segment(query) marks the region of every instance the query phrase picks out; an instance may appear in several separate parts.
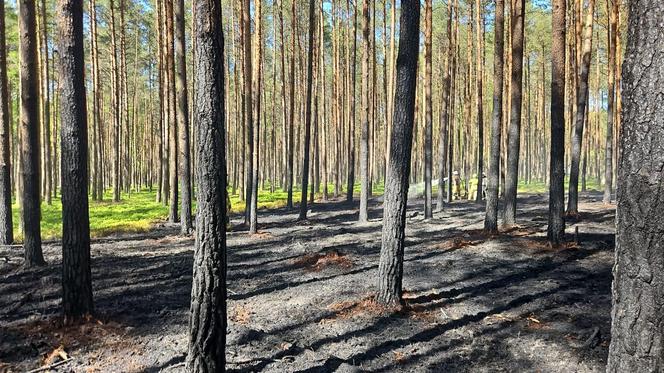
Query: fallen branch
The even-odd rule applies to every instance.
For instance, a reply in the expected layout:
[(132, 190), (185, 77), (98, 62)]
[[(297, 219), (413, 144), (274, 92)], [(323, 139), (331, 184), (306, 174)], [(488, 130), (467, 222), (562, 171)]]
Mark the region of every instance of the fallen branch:
[(241, 360), (233, 361), (227, 361), (227, 364), (236, 365), (242, 365), (256, 362), (271, 361), (275, 361), (273, 362), (280, 361), (275, 359), (259, 358), (252, 358), (250, 359)]
[(278, 359), (272, 358), (253, 358), (244, 360), (232, 361), (228, 361), (225, 363), (232, 365), (242, 365), (261, 362), (278, 362), (291, 363), (293, 362), (289, 360), (296, 358), (295, 357), (294, 355), (286, 355)]
[(46, 371), (51, 369), (65, 364), (72, 361), (76, 359), (72, 358), (68, 358), (70, 359), (62, 360), (60, 361), (52, 364), (46, 365), (42, 367), (28, 371), (28, 372), (25, 373), (34, 373), (39, 372)]

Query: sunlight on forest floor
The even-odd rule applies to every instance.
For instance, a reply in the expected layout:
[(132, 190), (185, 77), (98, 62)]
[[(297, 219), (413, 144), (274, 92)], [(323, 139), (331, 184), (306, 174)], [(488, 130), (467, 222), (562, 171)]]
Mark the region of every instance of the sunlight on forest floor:
[[(112, 203), (112, 193), (105, 193), (103, 201), (90, 201), (90, 228), (92, 237), (100, 237), (115, 233), (121, 233), (144, 232), (150, 229), (155, 222), (166, 218), (168, 214), (168, 208), (162, 204), (155, 202), (156, 193), (147, 191), (128, 195), (123, 194), (121, 202)], [(61, 237), (62, 231), (62, 205), (59, 197), (53, 199), (52, 206), (42, 202), (42, 218), (41, 223), (42, 239), (51, 240)], [(22, 233), (19, 227), (19, 205), (13, 204), (13, 219), (16, 241), (22, 241)]]
[[(131, 233), (146, 232), (157, 222), (165, 220), (168, 215), (168, 207), (161, 203), (156, 202), (156, 192), (145, 191), (122, 196), (121, 203), (112, 203), (112, 194), (109, 190), (105, 195), (103, 201), (90, 201), (90, 224), (91, 234), (93, 238), (106, 236), (119, 233)], [(62, 210), (60, 197), (53, 199), (52, 206), (42, 202), (42, 238), (46, 241), (61, 238), (62, 224), (61, 218)], [(272, 194), (266, 185), (266, 189), (259, 192), (258, 209), (275, 209), (285, 207), (287, 203), (287, 191), (277, 188)], [(534, 181), (530, 183), (523, 181), (519, 183), (519, 193), (544, 194), (547, 190), (547, 185), (541, 181)], [(230, 195), (232, 213), (237, 214), (243, 213), (246, 205), (237, 192)], [(22, 242), (22, 233), (19, 228), (19, 206), (15, 203), (13, 207), (13, 215), (14, 229), (17, 242)], [(601, 187), (595, 180), (589, 179), (587, 185), (587, 189), (599, 191)], [(373, 186), (373, 195), (382, 195), (384, 191), (383, 184)], [(293, 190), (293, 201), (297, 206), (301, 198), (301, 190)], [(421, 194), (423, 190), (423, 184), (411, 185), (412, 191), (417, 194)], [(334, 191), (334, 185), (328, 184), (328, 195), (332, 198)], [(358, 197), (360, 190), (360, 183), (354, 186), (354, 194)], [(470, 189), (476, 188), (476, 180), (471, 180)], [(437, 192), (437, 182), (433, 182), (433, 193)], [(322, 191), (316, 195), (315, 200), (320, 200), (322, 196)], [(568, 184), (566, 180), (565, 190)]]
[[(580, 193), (580, 220), (569, 221), (566, 230), (569, 241), (560, 248), (549, 247), (546, 237), (548, 197), (545, 193), (522, 194), (519, 199), (519, 227), (492, 237), (482, 234), (484, 206), (470, 201), (455, 201), (426, 221), (422, 216), (423, 198), (409, 200), (403, 272), (405, 307), (397, 312), (380, 307), (374, 300), (381, 247), (382, 197), (369, 199), (369, 222), (357, 224), (359, 201), (348, 203), (343, 199), (313, 205), (307, 223), (298, 222), (298, 209), (260, 210), (258, 235), (248, 234), (244, 228), (227, 234), (228, 301), (227, 366), (229, 372), (379, 371), (384, 372), (605, 372), (610, 339), (611, 271), (614, 259), (615, 206), (602, 203), (602, 192)], [(72, 357), (58, 371), (89, 372), (183, 372), (187, 350), (194, 238), (181, 236), (177, 224), (156, 224), (149, 231), (97, 239), (91, 244), (92, 272), (96, 317), (74, 326), (63, 326), (61, 315), (61, 246), (58, 242), (44, 244), (45, 267), (22, 269), (23, 251), (3, 247), (0, 262), (0, 370), (27, 371), (44, 366), (51, 357)], [(128, 195), (121, 204), (92, 205), (93, 214), (119, 224), (148, 216), (166, 216), (166, 208), (155, 202), (151, 193)], [(230, 223), (235, 227), (243, 226), (243, 216), (233, 213)]]

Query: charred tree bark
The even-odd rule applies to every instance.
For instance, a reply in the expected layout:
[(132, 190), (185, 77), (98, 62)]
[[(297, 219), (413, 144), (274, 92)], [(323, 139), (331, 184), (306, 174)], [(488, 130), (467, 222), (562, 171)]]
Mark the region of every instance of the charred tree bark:
[[(169, 118), (168, 123), (169, 131), (168, 129), (169, 165), (169, 182), (170, 186), (169, 205), (169, 222), (174, 223), (178, 222), (180, 217), (178, 213), (179, 202), (178, 183), (179, 156), (178, 151), (178, 112), (176, 96), (175, 55), (174, 14), (173, 1), (165, 1), (166, 35), (166, 39), (167, 45), (166, 49), (167, 81), (167, 94)], [(126, 72), (123, 68), (122, 78), (124, 83)], [(123, 109), (126, 110), (124, 106), (125, 100), (123, 95)]]
[(90, 239), (88, 197), (88, 142), (85, 75), (83, 28), (83, 0), (58, 0), (59, 59), (61, 135), (62, 205), (63, 232), (62, 244), (63, 262), (62, 266), (63, 308), (65, 320), (80, 317), (93, 312), (93, 300), (90, 261)]
[(495, 11), (495, 29), (494, 52), (494, 77), (493, 108), (491, 128), (491, 143), (487, 183), (486, 210), (484, 224), (484, 230), (488, 233), (493, 234), (498, 233), (498, 202), (501, 155), (501, 144), (503, 113), (503, 90), (499, 87), (503, 87), (504, 79), (504, 0), (496, 0)]
[(447, 49), (445, 57), (442, 87), (441, 117), (439, 151), (439, 166), (438, 168), (439, 174), (437, 200), (437, 205), (436, 210), (443, 211), (444, 201), (446, 196), (445, 191), (445, 181), (447, 162), (448, 134), (448, 130), (451, 120), (450, 99), (451, 95), (450, 91), (451, 89), (450, 66), (453, 51), (452, 40), (452, 26), (453, 14), (452, 1), (448, 1), (447, 9), (448, 17), (446, 33)]
[(101, 84), (99, 60), (96, 0), (90, 0), (89, 5), (90, 29), (91, 33), (90, 40), (92, 83), (92, 116), (93, 138), (95, 143), (93, 147), (94, 159), (94, 173), (92, 186), (93, 190), (92, 196), (93, 200), (103, 200), (104, 189), (103, 184), (103, 176), (104, 172), (102, 159), (103, 155), (102, 129), (101, 108)]
[(184, 0), (176, 0), (174, 9), (175, 49), (177, 109), (179, 149), (179, 174), (181, 206), (180, 216), (181, 224), (181, 234), (188, 235), (192, 229), (191, 200), (191, 172), (189, 128), (189, 113), (187, 87), (186, 64), (185, 31), (184, 6)]
[(449, 109), (449, 118), (447, 126), (447, 134), (446, 139), (447, 145), (447, 200), (450, 204), (453, 200), (453, 178), (454, 172), (453, 168), (454, 154), (454, 127), (456, 120), (456, 84), (458, 52), (459, 28), (459, 11), (458, 0), (454, 0), (453, 13), (454, 11), (454, 31), (452, 34), (452, 40), (450, 50), (451, 65), (450, 70), (450, 86)]
[[(396, 61), (395, 55), (396, 15), (397, 0), (393, 0), (390, 4), (390, 42), (389, 59), (384, 63), (389, 66), (386, 76), (387, 83), (386, 102), (386, 132), (385, 177), (386, 175), (389, 160), (392, 122), (393, 114), (393, 106), (395, 65)], [(385, 55), (386, 59), (388, 55), (386, 51)], [(387, 31), (384, 36), (387, 37)]]
[(476, 202), (481, 203), (483, 199), (484, 183), (484, 122), (483, 99), (484, 58), (484, 26), (483, 9), (481, 0), (476, 0), (475, 4), (476, 14), (476, 45), (477, 51), (476, 62), (477, 66), (476, 83), (477, 126), (478, 130), (477, 147), (478, 151), (477, 158), (477, 178), (478, 176)]
[(294, 150), (295, 146), (294, 137), (295, 99), (295, 69), (296, 25), (296, 11), (295, 2), (292, 2), (291, 13), (291, 49), (290, 72), (290, 85), (289, 89), (290, 93), (289, 111), (290, 115), (289, 118), (288, 137), (289, 141), (288, 150), (287, 179), (288, 188), (287, 199), (287, 207), (292, 210), (293, 206), (293, 191), (294, 169)]
[(252, 170), (252, 162), (254, 151), (253, 147), (254, 145), (253, 137), (258, 135), (253, 133), (253, 103), (252, 80), (253, 76), (252, 71), (251, 25), (250, 6), (250, 0), (242, 0), (241, 7), (242, 15), (242, 29), (244, 68), (243, 72), (244, 82), (244, 107), (245, 127), (244, 131), (245, 135), (245, 146), (248, 153), (248, 157), (245, 156), (245, 225), (250, 225), (251, 200), (253, 175)]
[(664, 55), (654, 50), (659, 50), (664, 33), (661, 23), (664, 13), (664, 3), (656, 0), (634, 0), (629, 3), (629, 19), (626, 56), (622, 73), (622, 128), (619, 135), (621, 152), (617, 177), (620, 182), (617, 195), (616, 263), (614, 267), (612, 326), (607, 372), (660, 372), (664, 367), (664, 303), (661, 298), (664, 291), (664, 242), (662, 235), (664, 200), (662, 193), (664, 189), (664, 108), (661, 104), (661, 92), (659, 88), (664, 82)]
[(156, 201), (162, 203), (167, 199), (165, 189), (164, 168), (164, 163), (166, 151), (164, 145), (164, 127), (165, 119), (164, 90), (164, 72), (163, 44), (162, 19), (163, 17), (161, 0), (155, 0), (155, 18), (157, 46), (157, 75), (159, 86), (158, 98), (159, 100), (159, 117), (157, 143), (157, 160), (159, 165), (157, 179), (158, 184), (157, 191)]
[(261, 108), (262, 72), (262, 35), (263, 31), (262, 18), (262, 0), (254, 0), (255, 18), (255, 26), (254, 30), (255, 36), (255, 50), (252, 75), (253, 91), (253, 104), (252, 102), (253, 117), (252, 126), (253, 140), (251, 159), (251, 185), (249, 207), (249, 233), (253, 234), (257, 232), (257, 208), (258, 202), (260, 147)]
[(23, 185), (22, 196), (22, 216), (24, 237), (25, 267), (45, 265), (41, 244), (41, 233), (40, 222), (41, 218), (40, 199), (40, 166), (39, 161), (40, 135), (39, 98), (40, 94), (38, 78), (39, 74), (38, 68), (36, 30), (35, 22), (36, 18), (35, 0), (20, 0), (18, 5), (19, 11), (20, 54), (21, 112), (20, 125), (22, 141), (21, 152), (21, 158), (22, 162), (21, 175)]
[[(352, 31), (353, 38), (352, 45), (352, 58), (348, 52), (349, 45), (346, 46), (346, 51), (349, 74), (347, 83), (348, 85), (348, 143), (347, 147), (348, 151), (347, 174), (347, 195), (346, 199), (349, 203), (353, 200), (355, 180), (355, 144), (356, 102), (355, 104), (356, 70), (357, 38), (357, 13), (358, 7), (356, 0), (353, 6), (353, 16), (352, 20), (353, 24)], [(350, 1), (346, 1), (346, 8), (349, 15), (350, 10)]]
[(114, 0), (109, 0), (110, 18), (110, 26), (111, 50), (112, 56), (111, 60), (112, 84), (111, 100), (110, 100), (113, 123), (112, 134), (112, 168), (113, 202), (119, 202), (121, 194), (120, 177), (120, 125), (121, 121), (120, 102), (120, 86), (118, 54), (115, 13)]
[(425, 0), (425, 18), (424, 22), (425, 28), (424, 58), (425, 62), (425, 80), (424, 84), (425, 96), (425, 119), (424, 142), (424, 182), (425, 186), (424, 197), (424, 218), (429, 219), (433, 217), (432, 194), (432, 160), (433, 156), (432, 151), (432, 118), (433, 114), (432, 105), (432, 0)]
[(220, 372), (225, 370), (226, 314), (226, 183), (224, 86), (224, 44), (221, 14), (221, 3), (215, 0), (195, 0), (194, 36), (196, 40), (194, 65), (195, 79), (194, 122), (197, 126), (197, 208), (196, 231), (189, 327), (189, 345), (186, 363), (187, 371), (196, 373)]
[(549, 197), (548, 238), (552, 245), (557, 246), (561, 243), (564, 237), (565, 224), (564, 217), (564, 187), (565, 125), (565, 111), (564, 107), (565, 93), (566, 18), (566, 0), (555, 0), (553, 4), (552, 31), (552, 51), (551, 56), (552, 62), (551, 99), (551, 131)]
[[(128, 98), (128, 79), (127, 62), (126, 25), (126, 0), (119, 0), (119, 15), (120, 19), (119, 32), (120, 79), (120, 110), (121, 114), (120, 127), (120, 152), (121, 156), (120, 161), (120, 185), (128, 195), (131, 194), (129, 170), (130, 165), (129, 152), (129, 142), (128, 131), (129, 121)], [(172, 84), (169, 90), (172, 96), (173, 114), (175, 111), (174, 100), (175, 90), (174, 92), (173, 57), (172, 46), (173, 42), (172, 25), (172, 19), (171, 17), (169, 30), (171, 30), (170, 38), (171, 52), (170, 66), (171, 80)], [(169, 3), (170, 9), (169, 13), (172, 15), (172, 4)], [(177, 169), (173, 166), (173, 170)]]
[(43, 174), (40, 180), (43, 186), (42, 193), (46, 203), (52, 205), (53, 185), (53, 164), (51, 142), (51, 126), (50, 103), (49, 74), (48, 32), (48, 22), (46, 14), (46, 4), (45, 0), (41, 0), (39, 8), (39, 21), (40, 25), (39, 29), (40, 51), (39, 51), (41, 74), (40, 88), (41, 92), (41, 103), (42, 131), (43, 165), (42, 163)]
[(361, 98), (362, 102), (361, 123), (360, 152), (360, 177), (361, 181), (360, 196), (359, 215), (358, 219), (360, 223), (368, 221), (368, 205), (370, 176), (369, 173), (369, 137), (370, 103), (369, 93), (370, 87), (369, 65), (370, 51), (370, 37), (369, 28), (370, 20), (368, 0), (364, 0), (362, 7), (362, 37), (363, 41), (362, 54), (362, 77)]
[(520, 143), (522, 100), (523, 58), (524, 36), (525, 0), (515, 0), (512, 4), (511, 10), (512, 62), (510, 93), (511, 97), (510, 122), (507, 139), (507, 167), (506, 171), (504, 216), (503, 225), (507, 227), (515, 226), (516, 222), (516, 214), (519, 160), (520, 152)]
[(584, 28), (581, 62), (581, 68), (578, 79), (579, 79), (576, 107), (576, 114), (572, 139), (570, 178), (569, 182), (567, 214), (573, 216), (578, 215), (578, 201), (579, 175), (583, 142), (584, 124), (586, 120), (586, 116), (588, 101), (588, 83), (592, 50), (593, 17), (594, 13), (595, 0), (589, 0), (586, 18)]
[(605, 183), (603, 201), (605, 203), (611, 203), (613, 191), (613, 173), (614, 161), (613, 157), (614, 149), (614, 132), (616, 91), (615, 86), (615, 77), (616, 53), (618, 27), (617, 26), (618, 0), (607, 0), (607, 13), (609, 14), (608, 41), (608, 55), (609, 59), (608, 68), (608, 92), (607, 115), (607, 121), (605, 153)]
[(283, 0), (279, 0), (278, 2), (279, 38), (280, 62), (281, 92), (281, 103), (282, 109), (281, 113), (282, 127), (282, 178), (281, 189), (286, 191), (288, 183), (287, 177), (288, 169), (288, 133), (287, 129), (288, 115), (288, 111), (286, 95), (286, 72), (285, 43), (286, 43), (284, 35), (284, 11)]
[(0, 244), (5, 245), (9, 245), (13, 243), (12, 201), (12, 176), (10, 145), (10, 114), (9, 99), (7, 65), (7, 55), (5, 31), (5, 13), (4, 2), (0, 2)]
[(315, 0), (309, 0), (309, 19), (308, 42), (307, 73), (307, 84), (305, 102), (305, 129), (303, 149), (302, 187), (301, 194), (301, 199), (299, 219), (303, 220), (307, 218), (307, 197), (309, 173), (310, 144), (311, 132), (312, 106), (313, 82), (314, 45), (314, 36), (316, 28)]
[(319, 8), (319, 33), (320, 37), (319, 42), (320, 43), (319, 50), (319, 71), (321, 83), (320, 98), (321, 96), (321, 111), (320, 115), (321, 137), (322, 146), (321, 148), (322, 152), (321, 156), (322, 180), (323, 187), (322, 196), (322, 201), (327, 202), (329, 197), (328, 192), (328, 146), (329, 144), (328, 139), (329, 127), (327, 121), (326, 86), (326, 81), (325, 46), (325, 15), (323, 3), (321, 1)]
[(389, 158), (386, 178), (384, 212), (382, 235), (382, 245), (379, 266), (378, 289), (377, 300), (383, 304), (397, 307), (402, 305), (402, 290), (403, 262), (407, 201), (409, 184), (416, 89), (419, 46), (420, 5), (419, 0), (402, 0), (401, 7), (399, 45), (396, 70), (396, 90), (394, 100), (394, 115)]

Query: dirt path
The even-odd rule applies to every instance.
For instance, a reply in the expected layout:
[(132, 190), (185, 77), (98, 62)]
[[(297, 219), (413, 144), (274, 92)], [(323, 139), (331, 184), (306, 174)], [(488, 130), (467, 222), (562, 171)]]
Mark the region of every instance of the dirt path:
[[(473, 203), (457, 202), (430, 221), (422, 221), (420, 204), (410, 206), (404, 269), (404, 284), (408, 308), (397, 314), (389, 314), (372, 302), (380, 245), (380, 200), (374, 201), (370, 224), (356, 224), (357, 206), (338, 202), (316, 205), (306, 225), (295, 224), (296, 214), (283, 211), (260, 212), (261, 233), (252, 237), (237, 231), (228, 235), (229, 304), (228, 370), (239, 372), (415, 371), (476, 372), (490, 371), (595, 372), (604, 371), (610, 328), (610, 293), (614, 232), (614, 211), (601, 204), (599, 197), (584, 195), (581, 222), (567, 227), (571, 238), (578, 225), (580, 243), (555, 251), (546, 246), (546, 201), (541, 195), (519, 199), (521, 228), (492, 239), (481, 235), (483, 208)], [(130, 372), (184, 371), (193, 241), (177, 236), (177, 227), (163, 225), (146, 235), (109, 238), (93, 244), (93, 278), (98, 318), (74, 328), (63, 328), (58, 321), (60, 290), (60, 248), (54, 244), (45, 248), (49, 267), (26, 271), (19, 269), (21, 250), (0, 249), (0, 371), (22, 371), (42, 365), (46, 355), (61, 346), (73, 360), (57, 368), (61, 371), (93, 372), (97, 371)]]

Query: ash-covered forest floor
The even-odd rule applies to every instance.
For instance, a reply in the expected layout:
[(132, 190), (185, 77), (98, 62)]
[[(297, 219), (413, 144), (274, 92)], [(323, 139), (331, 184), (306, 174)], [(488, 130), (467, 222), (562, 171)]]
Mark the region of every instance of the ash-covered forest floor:
[[(600, 195), (583, 194), (580, 222), (567, 224), (571, 241), (577, 226), (579, 242), (554, 250), (546, 245), (547, 197), (535, 194), (518, 199), (520, 228), (493, 238), (482, 235), (483, 206), (469, 202), (455, 202), (429, 221), (423, 221), (421, 201), (413, 201), (409, 208), (404, 270), (407, 307), (398, 314), (387, 312), (373, 303), (380, 247), (381, 199), (372, 200), (371, 223), (356, 224), (357, 204), (334, 202), (315, 205), (307, 223), (297, 223), (297, 211), (259, 211), (260, 234), (251, 236), (241, 231), (228, 233), (229, 325), (227, 355), (229, 372), (351, 372), (355, 371), (462, 372), (604, 372), (610, 333), (611, 272), (614, 244), (614, 208), (602, 204)], [(94, 292), (98, 315), (85, 324), (64, 328), (59, 317), (61, 249), (56, 244), (45, 247), (48, 267), (22, 270), (20, 249), (0, 249), (0, 371), (23, 371), (40, 367), (59, 346), (73, 360), (54, 369), (63, 372), (133, 372), (184, 371), (192, 265), (193, 239), (179, 237), (177, 226), (160, 225), (148, 234), (128, 235), (95, 240), (92, 248)]]

